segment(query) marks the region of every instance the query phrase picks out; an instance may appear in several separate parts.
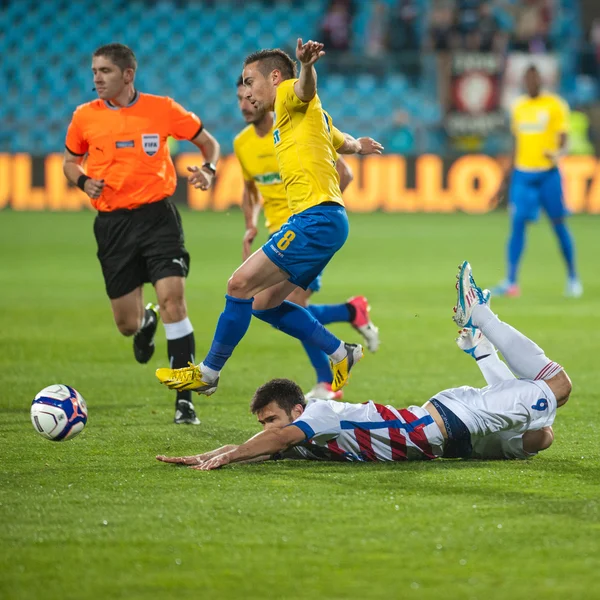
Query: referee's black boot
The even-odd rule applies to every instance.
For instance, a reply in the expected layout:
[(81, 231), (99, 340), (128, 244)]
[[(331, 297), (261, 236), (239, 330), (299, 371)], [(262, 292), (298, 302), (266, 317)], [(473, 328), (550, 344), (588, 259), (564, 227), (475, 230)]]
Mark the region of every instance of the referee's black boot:
[(175, 424), (186, 424), (199, 425), (200, 421), (196, 414), (194, 406), (191, 400), (180, 398), (176, 399), (176, 409), (174, 421)]
[(146, 307), (141, 328), (134, 336), (133, 344), (134, 356), (138, 363), (145, 364), (150, 360), (154, 353), (155, 349), (154, 338), (158, 324), (159, 316), (158, 307), (149, 302)]

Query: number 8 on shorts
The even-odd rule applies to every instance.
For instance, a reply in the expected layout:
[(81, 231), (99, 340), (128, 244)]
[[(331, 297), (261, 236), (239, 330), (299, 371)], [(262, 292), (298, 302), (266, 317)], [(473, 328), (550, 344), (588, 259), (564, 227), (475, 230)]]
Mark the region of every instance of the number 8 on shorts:
[(282, 251), (286, 250), (290, 244), (294, 239), (296, 237), (296, 233), (292, 230), (288, 230), (281, 238), (277, 243), (277, 247)]

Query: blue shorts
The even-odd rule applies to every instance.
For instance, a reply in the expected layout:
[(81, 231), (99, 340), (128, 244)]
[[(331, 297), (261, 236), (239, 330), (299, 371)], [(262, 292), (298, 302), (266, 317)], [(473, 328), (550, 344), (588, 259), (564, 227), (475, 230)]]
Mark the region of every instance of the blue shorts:
[[(315, 293), (320, 291), (322, 284), (322, 279), (323, 271), (321, 271), (313, 281), (309, 284), (307, 289), (308, 289)], [(275, 235), (279, 232), (275, 232), (269, 235), (269, 242)]]
[(333, 256), (344, 244), (348, 235), (349, 227), (345, 208), (337, 204), (321, 204), (291, 216), (278, 232), (274, 233), (262, 247), (268, 258), (280, 268), (289, 274), (289, 281), (305, 289), (316, 291), (320, 288), (320, 274)]
[(509, 192), (509, 201), (513, 215), (528, 221), (537, 221), (541, 206), (550, 219), (559, 219), (569, 215), (569, 211), (565, 206), (560, 173), (557, 167), (546, 171), (532, 172), (521, 171), (515, 168), (512, 175)]
[(317, 276), (309, 285), (307, 289), (308, 289), (315, 293), (320, 291), (322, 283), (322, 272), (317, 275)]

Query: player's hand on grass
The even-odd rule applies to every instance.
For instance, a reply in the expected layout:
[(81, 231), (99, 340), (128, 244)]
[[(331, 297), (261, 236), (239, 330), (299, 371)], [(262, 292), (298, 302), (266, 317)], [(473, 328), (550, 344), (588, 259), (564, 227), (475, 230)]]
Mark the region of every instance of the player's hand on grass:
[(377, 154), (382, 154), (384, 147), (380, 143), (373, 139), (369, 137), (363, 137), (356, 139), (360, 145), (360, 149), (358, 153), (362, 155)]
[(98, 180), (89, 178), (85, 181), (84, 186), (84, 191), (89, 197), (93, 199), (97, 199), (101, 194), (105, 185), (104, 180)]
[(188, 465), (198, 465), (202, 463), (206, 458), (206, 453), (197, 455), (174, 457), (170, 457), (162, 455), (157, 455), (156, 459), (162, 462), (168, 463)]
[(310, 40), (304, 44), (301, 38), (297, 39), (296, 56), (303, 66), (310, 66), (317, 62), (325, 53), (323, 50), (324, 44)]
[(230, 463), (231, 461), (231, 452), (226, 452), (210, 459), (197, 465), (189, 467), (196, 470), (205, 470), (205, 471), (217, 469)]
[(194, 186), (194, 188), (203, 190), (204, 191), (208, 190), (211, 186), (214, 179), (214, 175), (206, 169), (202, 169), (196, 166), (188, 166), (187, 170), (192, 173), (188, 178), (188, 182)]
[(243, 239), (243, 262), (251, 255), (252, 251), (252, 245), (258, 233), (258, 229), (255, 227), (251, 227), (246, 230)]

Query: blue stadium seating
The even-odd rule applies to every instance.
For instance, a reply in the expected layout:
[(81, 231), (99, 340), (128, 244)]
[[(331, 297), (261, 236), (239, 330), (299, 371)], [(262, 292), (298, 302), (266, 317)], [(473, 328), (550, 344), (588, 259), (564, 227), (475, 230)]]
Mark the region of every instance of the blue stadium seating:
[[(297, 36), (315, 38), (328, 0), (285, 1), (271, 2), (222, 0), (207, 2), (112, 0), (93, 2), (15, 0), (3, 3), (0, 13), (0, 83), (5, 91), (0, 106), (0, 151), (42, 153), (61, 150), (66, 127), (76, 106), (95, 97), (92, 87), (91, 54), (96, 47), (114, 40), (132, 46), (138, 58), (137, 87), (142, 90), (171, 96), (201, 116), (208, 128), (218, 136), (225, 152), (231, 151), (232, 138), (243, 124), (238, 114), (235, 98), (235, 83), (245, 54), (262, 47), (279, 47), (292, 50)], [(445, 140), (439, 126), (442, 116), (437, 97), (435, 69), (430, 57), (423, 57), (422, 77), (415, 83), (400, 72), (382, 78), (370, 73), (330, 73), (320, 78), (320, 93), (325, 107), (343, 129), (384, 139), (391, 127), (394, 112), (399, 109), (409, 112), (411, 131), (424, 131), (425, 135), (415, 135), (415, 151), (437, 151)], [(577, 67), (574, 45), (568, 42), (582, 35), (576, 3), (571, 0), (559, 0), (560, 18), (556, 20), (552, 33), (552, 42), (568, 49), (561, 56), (563, 90), (571, 101), (588, 101), (598, 95), (597, 83), (589, 78), (576, 77)], [(355, 0), (357, 11), (353, 29), (354, 54), (362, 54), (373, 3), (367, 0)], [(416, 0), (419, 9), (418, 30), (423, 36), (427, 25), (426, 14), (433, 0)], [(506, 29), (511, 25), (510, 14), (498, 8), (498, 18)], [(390, 6), (397, 0), (383, 0)], [(490, 148), (499, 144), (492, 140)]]

